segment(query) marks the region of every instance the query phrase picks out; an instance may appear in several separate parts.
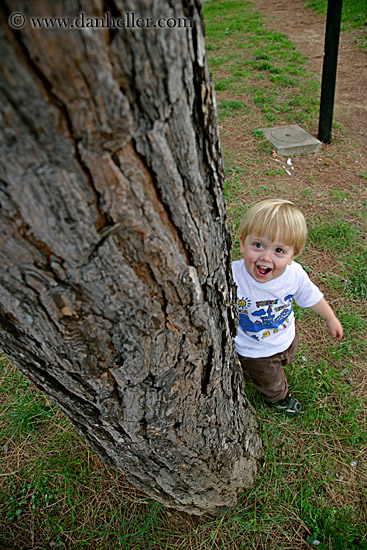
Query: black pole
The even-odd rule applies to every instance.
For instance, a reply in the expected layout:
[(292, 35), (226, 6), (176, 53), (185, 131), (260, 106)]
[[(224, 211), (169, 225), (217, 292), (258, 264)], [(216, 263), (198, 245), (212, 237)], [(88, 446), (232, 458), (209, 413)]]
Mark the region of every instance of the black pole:
[(318, 138), (323, 142), (330, 143), (331, 139), (334, 102), (336, 77), (340, 29), (342, 6), (343, 0), (328, 0), (328, 5), (326, 26), (323, 69), (321, 91), (320, 110)]

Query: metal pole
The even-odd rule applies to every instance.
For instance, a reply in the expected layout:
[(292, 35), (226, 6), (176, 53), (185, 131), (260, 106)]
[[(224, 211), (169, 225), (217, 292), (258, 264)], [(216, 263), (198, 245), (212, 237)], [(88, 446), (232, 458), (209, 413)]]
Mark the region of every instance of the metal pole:
[(323, 69), (321, 91), (319, 126), (318, 139), (326, 143), (330, 143), (331, 139), (334, 102), (336, 77), (341, 16), (343, 0), (328, 0), (328, 5), (326, 26)]

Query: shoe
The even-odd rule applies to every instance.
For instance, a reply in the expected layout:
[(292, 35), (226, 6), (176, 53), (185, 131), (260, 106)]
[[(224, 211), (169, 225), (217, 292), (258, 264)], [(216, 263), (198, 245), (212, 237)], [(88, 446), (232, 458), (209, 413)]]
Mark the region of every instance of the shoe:
[(302, 409), (301, 403), (295, 398), (293, 396), (289, 391), (287, 396), (282, 400), (275, 402), (271, 402), (270, 404), (279, 410), (283, 411), (285, 413), (290, 416), (294, 416), (300, 413)]

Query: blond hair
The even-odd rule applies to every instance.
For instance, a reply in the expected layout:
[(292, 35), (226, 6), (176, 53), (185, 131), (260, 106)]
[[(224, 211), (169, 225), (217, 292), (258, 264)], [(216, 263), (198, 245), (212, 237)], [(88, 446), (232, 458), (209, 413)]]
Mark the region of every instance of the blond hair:
[(307, 228), (305, 219), (301, 211), (290, 201), (279, 199), (268, 199), (257, 203), (248, 209), (243, 218), (240, 225), (239, 233), (243, 243), (248, 234), (253, 234), (260, 237), (267, 236), (273, 241), (280, 240), (287, 246), (293, 246), (295, 257), (303, 250), (307, 235)]

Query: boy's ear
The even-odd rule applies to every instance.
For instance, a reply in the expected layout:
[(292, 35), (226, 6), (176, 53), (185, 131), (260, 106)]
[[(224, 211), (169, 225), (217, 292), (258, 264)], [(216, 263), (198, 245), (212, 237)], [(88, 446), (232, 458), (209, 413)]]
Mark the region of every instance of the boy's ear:
[(240, 239), (240, 251), (243, 255), (244, 251), (244, 247), (243, 242), (241, 236)]
[(288, 263), (289, 266), (295, 258), (302, 254), (303, 250), (302, 248), (298, 253), (299, 254), (293, 254), (293, 255), (289, 262)]

